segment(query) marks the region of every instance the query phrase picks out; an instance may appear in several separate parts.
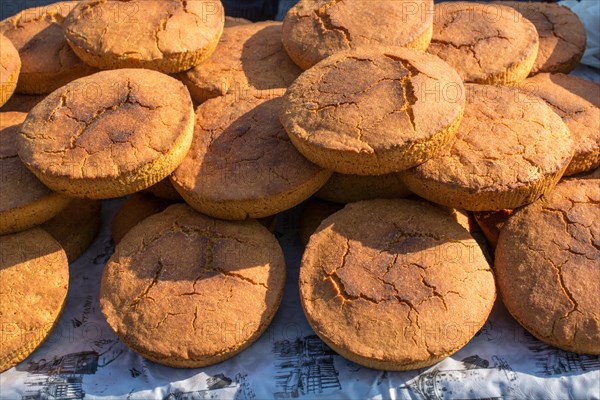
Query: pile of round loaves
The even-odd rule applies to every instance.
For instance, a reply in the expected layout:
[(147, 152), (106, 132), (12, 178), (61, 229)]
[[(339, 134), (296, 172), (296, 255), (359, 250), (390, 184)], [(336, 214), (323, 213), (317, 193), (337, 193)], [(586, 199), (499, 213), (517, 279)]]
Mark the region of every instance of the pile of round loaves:
[[(543, 342), (577, 353), (600, 354), (600, 143), (600, 85), (568, 74), (585, 51), (586, 36), (582, 24), (568, 9), (555, 4), (503, 2), (481, 3), (411, 1), (300, 0), (282, 22), (254, 22), (225, 18), (221, 2), (213, 0), (102, 0), (60, 3), (24, 11), (0, 23), (1, 135), (0, 251), (0, 371), (19, 363), (47, 337), (64, 307), (69, 282), (68, 263), (86, 250), (99, 228), (100, 200), (130, 195), (111, 223), (116, 250), (104, 268), (99, 303), (108, 323), (123, 342), (150, 360), (174, 367), (198, 367), (220, 362), (244, 350), (267, 329), (283, 297), (286, 269), (283, 253), (272, 231), (275, 215), (306, 201), (300, 231), (307, 245), (300, 268), (299, 289), (304, 313), (315, 332), (337, 353), (361, 365), (387, 370), (408, 370), (432, 365), (462, 348), (486, 322), (498, 292), (507, 308), (519, 323)], [(473, 212), (495, 249), (492, 268), (486, 258), (486, 245), (474, 238)]]

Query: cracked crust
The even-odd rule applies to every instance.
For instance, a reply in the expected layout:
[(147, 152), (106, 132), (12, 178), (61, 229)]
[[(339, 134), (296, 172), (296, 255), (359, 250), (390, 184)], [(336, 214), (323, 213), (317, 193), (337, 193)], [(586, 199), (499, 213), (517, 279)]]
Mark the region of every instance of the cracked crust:
[(266, 217), (288, 209), (302, 202), (318, 190), (331, 177), (331, 172), (321, 168), (305, 159), (294, 147), (278, 119), (283, 98), (251, 97), (238, 100), (233, 96), (208, 100), (197, 109), (194, 139), (189, 154), (171, 176), (171, 181), (186, 202), (202, 213), (219, 218), (234, 220)]
[(195, 212), (187, 205), (179, 204), (167, 208), (163, 213), (149, 217), (134, 228), (119, 244), (103, 272), (100, 299), (102, 311), (111, 327), (123, 342), (149, 360), (174, 367), (194, 368), (218, 363), (239, 353), (256, 340), (267, 328), (279, 306), (283, 294), (286, 270), (282, 251), (274, 236), (255, 221), (234, 222), (217, 220)]
[(0, 236), (0, 308), (0, 373), (18, 364), (36, 349), (48, 336), (60, 317), (68, 291), (69, 275), (67, 258), (61, 247), (48, 233), (41, 229), (36, 228), (15, 234)]
[(15, 91), (21, 68), (21, 62), (19, 54), (12, 42), (0, 32), (0, 49), (2, 50), (0, 53), (0, 107), (4, 105), (11, 97)]
[(349, 175), (334, 173), (324, 186), (314, 195), (324, 200), (340, 203), (349, 203), (358, 201), (382, 198), (397, 198), (408, 197), (411, 193), (404, 183), (400, 174), (396, 173), (381, 175), (367, 176)]
[(570, 179), (558, 184), (555, 189), (540, 200), (515, 212), (504, 226), (500, 234), (496, 251), (495, 269), (497, 276), (499, 291), (507, 308), (519, 323), (540, 340), (565, 350), (588, 354), (600, 354), (600, 299), (597, 288), (600, 276), (600, 179)]
[(463, 347), (486, 321), (495, 300), (494, 277), (481, 250), (469, 232), (455, 221), (455, 217), (446, 211), (424, 202), (397, 199), (393, 200), (375, 200), (352, 203), (323, 221), (316, 233), (312, 235), (303, 256), (300, 273), (300, 292), (303, 307), (312, 328), (332, 349), (349, 359), (366, 367), (387, 370), (406, 370), (426, 367), (439, 361)]
[(512, 8), (495, 4), (486, 4), (467, 2), (446, 2), (436, 5), (433, 27), (433, 37), (427, 51), (438, 56), (455, 68), (465, 82), (511, 85), (523, 80), (529, 75), (538, 54), (539, 40), (535, 26)]
[(66, 40), (78, 56), (88, 64), (101, 69), (134, 68), (144, 68), (156, 70), (166, 73), (174, 73), (186, 70), (206, 60), (215, 49), (223, 30), (224, 22), (224, 10), (220, 1), (212, 0), (100, 0), (81, 3), (74, 8), (65, 21)]
[(352, 175), (382, 175), (403, 170), (419, 164), (430, 158), (452, 138), (460, 121), (464, 105), (464, 87), (458, 74), (438, 57), (410, 49), (399, 49), (373, 48), (335, 54), (304, 73), (290, 86), (286, 93), (281, 114), (281, 120), (293, 143), (306, 158), (323, 167), (340, 173)]
[(14, 16), (0, 22), (0, 33), (6, 35), (13, 43), (19, 52), (22, 64), (16, 91), (25, 94), (46, 94), (76, 79), (93, 73), (97, 70), (87, 65), (77, 57), (68, 45), (64, 37), (65, 33), (63, 23), (67, 15), (78, 2), (60, 2), (48, 6), (26, 9)]
[(309, 69), (320, 61), (336, 53), (361, 47), (384, 46), (405, 47), (426, 50), (432, 36), (433, 10), (433, 0), (359, 1), (327, 0), (301, 0), (286, 13), (283, 23), (282, 38), (283, 45), (294, 62), (303, 69)]
[(32, 110), (23, 124), (19, 140), (19, 155), (28, 168), (45, 184), (56, 191), (75, 197), (98, 199), (117, 197), (147, 188), (168, 176), (183, 159), (192, 141), (194, 119), (193, 106), (188, 91), (182, 83), (168, 76), (155, 71), (138, 69), (121, 69), (102, 72), (74, 81), (51, 94)]
[(466, 84), (467, 103), (461, 124), (453, 140), (430, 160), (403, 173), (403, 178), (411, 191), (431, 201), (451, 207), (475, 211), (488, 211), (515, 208), (532, 202), (554, 187), (572, 159), (573, 145), (569, 131), (559, 116), (541, 99), (516, 88), (497, 86)]
[(17, 154), (17, 139), (21, 125), (28, 114), (17, 112), (1, 112), (0, 117), (0, 171), (2, 186), (0, 193), (0, 234), (12, 233), (25, 230), (51, 219), (69, 204), (70, 199), (52, 191), (44, 185), (26, 167), (19, 158)]
[(88, 200), (74, 199), (65, 209), (53, 218), (39, 226), (50, 234), (58, 242), (64, 250), (70, 263), (73, 262), (84, 253), (94, 240), (99, 230), (101, 221), (101, 202)]
[(574, 157), (564, 173), (568, 176), (600, 167), (600, 85), (592, 81), (573, 76), (561, 74), (539, 74), (519, 84), (522, 89), (540, 97), (545, 100), (562, 119), (570, 130), (574, 146)]
[(534, 24), (539, 35), (539, 51), (530, 75), (534, 75), (541, 72), (560, 73), (568, 73), (575, 68), (583, 56), (586, 46), (586, 35), (585, 28), (575, 13), (566, 7), (555, 3), (503, 1), (496, 3), (513, 8)]
[(281, 89), (281, 94), (299, 76), (302, 71), (289, 57), (282, 47), (281, 40), (281, 22), (269, 21), (242, 25), (226, 28), (216, 49), (209, 59), (197, 66), (180, 74), (180, 78), (188, 88), (195, 101), (201, 103), (211, 98), (229, 94), (236, 97), (246, 97), (245, 92), (253, 90), (272, 90)]

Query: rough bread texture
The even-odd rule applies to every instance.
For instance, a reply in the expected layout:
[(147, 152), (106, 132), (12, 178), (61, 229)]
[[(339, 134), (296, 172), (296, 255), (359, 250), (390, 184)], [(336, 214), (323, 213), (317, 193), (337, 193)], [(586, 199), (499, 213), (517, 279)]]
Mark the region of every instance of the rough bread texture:
[(557, 73), (568, 73), (576, 67), (585, 52), (586, 44), (586, 33), (585, 28), (576, 14), (567, 7), (555, 3), (537, 2), (502, 1), (497, 4), (513, 8), (535, 25), (539, 38), (539, 45), (538, 54), (530, 74), (534, 75), (542, 72)]
[(565, 172), (566, 176), (592, 170), (600, 166), (600, 85), (595, 82), (574, 76), (561, 74), (539, 74), (522, 82), (519, 86), (524, 90), (540, 97), (548, 103), (552, 108), (563, 120), (569, 129), (573, 138), (574, 152), (573, 158)]
[(405, 47), (426, 50), (432, 36), (433, 10), (433, 0), (359, 1), (319, 0), (301, 0), (288, 11), (283, 22), (282, 41), (287, 52), (297, 65), (306, 70), (310, 68), (320, 61), (336, 53), (362, 47), (382, 46)]
[(303, 307), (312, 328), (328, 345), (342, 356), (367, 367), (388, 370), (406, 370), (426, 367), (439, 361), (463, 347), (486, 321), (495, 300), (494, 276), (475, 240), (448, 212), (423, 202), (398, 199), (394, 200), (374, 200), (352, 203), (323, 221), (316, 232), (311, 237), (302, 260), (300, 275), (300, 294)]
[(194, 138), (190, 152), (171, 177), (172, 183), (189, 205), (205, 214), (224, 219), (235, 220), (266, 217), (288, 209), (302, 202), (322, 187), (332, 173), (312, 163), (302, 156), (291, 143), (278, 118), (282, 102), (282, 98), (252, 97), (237, 100), (232, 97), (211, 99), (197, 108)]
[(281, 120), (293, 143), (306, 158), (323, 167), (340, 173), (354, 175), (382, 175), (403, 170), (422, 163), (431, 157), (452, 138), (460, 121), (464, 105), (464, 89), (461, 79), (455, 71), (438, 57), (411, 49), (373, 48), (335, 54), (304, 73), (291, 85), (284, 97)]
[[(75, 1), (67, 1), (41, 7), (27, 9), (22, 11), (14, 16), (0, 22), (0, 32), (11, 40), (19, 52), (22, 64), (16, 91), (25, 94), (47, 94), (76, 79), (98, 71), (83, 62), (72, 50), (68, 45), (65, 39), (64, 21), (69, 12), (79, 3)], [(5, 51), (3, 46), (1, 52)]]
[(50, 235), (42, 229), (36, 228), (22, 232), (0, 236), (0, 373), (16, 365), (32, 353), (48, 336), (60, 317), (68, 291), (69, 277), (68, 261), (64, 251)]
[(21, 68), (21, 60), (18, 52), (10, 40), (3, 36), (0, 31), (0, 47), (2, 50), (0, 54), (0, 107), (4, 105), (11, 97), (15, 91)]
[(299, 76), (302, 71), (289, 57), (283, 48), (281, 42), (281, 22), (268, 21), (257, 23), (247, 24), (226, 28), (215, 51), (209, 59), (195, 67), (180, 74), (180, 78), (188, 88), (195, 101), (201, 103), (210, 98), (227, 95), (239, 98), (247, 97), (260, 90), (266, 90), (283, 93), (288, 86)]
[(500, 233), (496, 250), (495, 269), (500, 294), (509, 311), (521, 325), (540, 340), (564, 350), (588, 354), (600, 354), (600, 298), (597, 288), (600, 276), (600, 179), (570, 179), (558, 184), (554, 190), (535, 203), (516, 211), (508, 220)]
[(130, 68), (154, 69), (166, 73), (174, 73), (186, 70), (206, 60), (215, 49), (223, 30), (224, 22), (224, 11), (221, 2), (216, 0), (120, 0), (116, 1), (101, 0), (90, 2), (82, 2), (72, 10), (64, 22), (66, 40), (77, 55), (88, 64), (101, 69)]
[(139, 69), (122, 69), (110, 71), (105, 71), (74, 81), (49, 95), (31, 111), (23, 125), (19, 139), (19, 155), (27, 167), (45, 184), (56, 191), (75, 197), (98, 199), (117, 197), (144, 189), (167, 177), (179, 164), (187, 153), (192, 140), (194, 120), (193, 106), (189, 93), (182, 83), (168, 76), (155, 71)]
[(255, 221), (234, 222), (217, 220), (199, 214), (186, 205), (181, 204), (168, 207), (163, 213), (151, 216), (138, 225), (117, 245), (115, 253), (108, 262), (102, 276), (100, 306), (109, 324), (123, 342), (149, 360), (174, 367), (194, 368), (218, 363), (239, 353), (256, 340), (266, 330), (279, 306), (284, 289), (286, 271), (283, 254), (275, 237)]
[(467, 103), (461, 124), (453, 140), (430, 160), (403, 173), (404, 180), (411, 191), (431, 201), (451, 207), (473, 211), (486, 211), (515, 208), (532, 202), (554, 187), (571, 161), (573, 153), (573, 143), (568, 129), (559, 116), (540, 98), (511, 87), (467, 84)]
[(523, 80), (530, 74), (538, 53), (539, 39), (535, 26), (512, 8), (495, 4), (464, 2), (445, 2), (436, 5), (432, 39), (427, 51), (438, 56), (448, 62), (460, 75), (465, 82), (488, 84), (513, 84)]
[(72, 199), (54, 192), (41, 183), (39, 179), (29, 171), (19, 158), (17, 152), (17, 139), (21, 125), (28, 114), (18, 112), (0, 112), (0, 179), (2, 183), (0, 191), (0, 234), (12, 233), (25, 230), (40, 224), (52, 218), (67, 206)]

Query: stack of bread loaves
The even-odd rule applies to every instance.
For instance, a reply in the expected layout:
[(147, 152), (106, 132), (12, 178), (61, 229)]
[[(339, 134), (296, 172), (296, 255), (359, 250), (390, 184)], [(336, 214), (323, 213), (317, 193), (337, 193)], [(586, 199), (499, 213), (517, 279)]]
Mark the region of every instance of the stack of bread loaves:
[[(101, 0), (61, 3), (25, 11), (0, 23), (1, 64), (0, 123), (2, 189), (0, 193), (0, 286), (1, 371), (19, 363), (45, 339), (60, 316), (68, 288), (68, 262), (78, 257), (93, 240), (99, 225), (100, 200), (130, 195), (112, 223), (113, 238), (118, 244), (102, 275), (100, 306), (109, 324), (124, 343), (150, 360), (173, 367), (200, 367), (228, 359), (253, 343), (267, 329), (283, 298), (286, 270), (282, 249), (271, 231), (274, 216), (308, 200), (301, 225), (306, 247), (299, 276), (300, 299), (309, 323), (324, 342), (341, 355), (364, 366), (388, 370), (416, 369), (433, 364), (462, 348), (484, 324), (496, 299), (496, 288), (513, 317), (540, 340), (570, 351), (600, 355), (600, 297), (594, 285), (600, 278), (600, 176), (591, 172), (600, 165), (600, 86), (569, 74), (585, 50), (585, 32), (576, 16), (563, 7), (553, 4), (505, 2), (482, 3), (411, 1), (300, 0), (282, 22), (252, 22), (226, 18), (218, 0)], [(470, 211), (496, 246), (494, 270), (487, 262), (486, 245), (474, 234)], [(220, 340), (203, 341), (207, 334), (219, 334)]]

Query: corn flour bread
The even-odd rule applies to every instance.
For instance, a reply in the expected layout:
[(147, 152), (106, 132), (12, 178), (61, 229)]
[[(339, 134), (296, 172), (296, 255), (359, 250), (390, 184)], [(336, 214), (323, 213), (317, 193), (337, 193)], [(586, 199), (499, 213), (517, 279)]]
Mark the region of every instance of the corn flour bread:
[(114, 243), (118, 244), (131, 229), (149, 216), (162, 212), (174, 202), (165, 199), (159, 198), (147, 193), (135, 193), (125, 200), (111, 221), (111, 235)]
[(430, 160), (414, 168), (403, 172), (403, 179), (410, 190), (422, 197), (439, 204), (471, 211), (486, 211), (515, 208), (532, 202), (555, 186), (570, 162), (573, 154), (573, 145), (568, 128), (557, 114), (540, 98), (512, 87), (466, 84), (467, 103), (462, 121), (454, 139)]
[(263, 22), (235, 26), (224, 29), (223, 34), (215, 51), (209, 59), (193, 68), (180, 74), (180, 78), (188, 88), (194, 100), (200, 103), (210, 98), (226, 95), (230, 95), (240, 98), (245, 97), (258, 90), (269, 90), (283, 94), (284, 90), (299, 76), (302, 71), (289, 57), (283, 48), (281, 42), (281, 22), (267, 21)]
[(289, 10), (284, 19), (281, 39), (286, 50), (295, 63), (303, 69), (309, 69), (320, 61), (336, 53), (362, 47), (370, 47), (374, 45), (408, 47), (424, 51), (430, 42), (432, 31), (433, 0), (359, 1), (319, 0), (300, 0)]
[(22, 232), (0, 236), (0, 373), (16, 365), (27, 357), (46, 339), (57, 322), (64, 306), (69, 283), (69, 274), (67, 258), (62, 248), (48, 233), (41, 229), (36, 228)]
[(242, 18), (237, 17), (225, 16), (224, 21), (224, 26), (225, 28), (235, 26), (243, 25), (252, 23), (252, 21)]
[(229, 358), (242, 351), (257, 339), (267, 328), (279, 306), (284, 290), (286, 269), (283, 254), (275, 237), (255, 221), (232, 222), (213, 219), (197, 213), (186, 205), (178, 204), (168, 208), (162, 213), (149, 217), (131, 230), (119, 244), (103, 272), (100, 297), (101, 309), (111, 327), (123, 342), (149, 360), (170, 366), (192, 368), (214, 364)]
[(570, 179), (559, 183), (554, 190), (535, 203), (516, 211), (508, 220), (500, 233), (496, 249), (495, 268), (499, 291), (505, 305), (518, 322), (538, 339), (567, 351), (589, 354), (600, 354), (600, 297), (597, 287), (600, 277), (600, 179)]
[(182, 201), (182, 198), (173, 186), (170, 179), (166, 178), (144, 190), (144, 192), (148, 193), (156, 197), (163, 199), (177, 201)]
[(539, 39), (535, 26), (514, 9), (503, 5), (468, 2), (444, 2), (436, 5), (433, 26), (433, 36), (427, 51), (440, 57), (454, 68), (465, 82), (488, 84), (514, 84), (526, 78), (531, 71), (538, 53)]
[(67, 207), (53, 218), (40, 225), (40, 227), (49, 233), (61, 246), (65, 252), (69, 263), (73, 262), (83, 254), (95, 239), (99, 230), (101, 222), (101, 201), (93, 200), (73, 199)]
[(323, 200), (313, 196), (304, 203), (298, 226), (298, 233), (301, 241), (304, 245), (308, 244), (310, 237), (317, 229), (323, 220), (343, 208), (344, 204)]
[(79, 59), (66, 43), (63, 23), (68, 14), (78, 2), (68, 1), (24, 10), (14, 16), (0, 22), (0, 32), (11, 40), (19, 52), (22, 64), (16, 91), (21, 94), (47, 94), (71, 81), (97, 71)]
[(382, 175), (403, 170), (419, 164), (430, 158), (453, 137), (461, 118), (464, 105), (464, 87), (458, 74), (438, 57), (411, 49), (376, 47), (335, 54), (304, 73), (291, 85), (284, 97), (281, 120), (292, 142), (305, 157), (324, 168), (344, 174), (359, 175)]
[(392, 200), (374, 200), (352, 203), (323, 221), (311, 238), (302, 258), (300, 274), (300, 298), (310, 325), (326, 344), (345, 358), (367, 367), (388, 370), (408, 370), (429, 366), (445, 358), (465, 345), (486, 321), (495, 300), (495, 286), (492, 272), (475, 240), (449, 213), (424, 202), (396, 199)]
[(170, 177), (173, 184), (188, 204), (205, 214), (224, 219), (235, 220), (266, 217), (288, 209), (304, 201), (320, 188), (330, 177), (332, 173), (306, 160), (292, 144), (278, 118), (283, 98), (257, 97), (252, 96), (238, 100), (232, 96), (210, 99), (197, 108), (196, 123), (193, 143), (189, 154)]
[(502, 228), (510, 216), (513, 212), (513, 210), (509, 210), (505, 209), (506, 210), (474, 212), (473, 214), (474, 218), (492, 249), (495, 249), (497, 245), (499, 235)]
[(18, 52), (10, 40), (0, 33), (0, 102), (0, 108), (8, 101), (15, 91), (21, 67), (21, 61)]
[(38, 178), (29, 171), (19, 158), (17, 152), (17, 139), (21, 125), (27, 114), (16, 112), (1, 112), (0, 117), (0, 179), (2, 183), (0, 191), (0, 234), (12, 233), (28, 229), (52, 218), (67, 206), (72, 199), (54, 192), (41, 183)]
[(334, 173), (324, 186), (314, 196), (324, 200), (340, 203), (346, 203), (381, 198), (400, 198), (409, 196), (411, 193), (403, 182), (400, 173), (395, 173), (384, 175), (367, 176), (349, 175)]
[(28, 168), (45, 184), (56, 191), (75, 197), (94, 199), (117, 197), (147, 188), (168, 176), (179, 164), (187, 152), (192, 141), (194, 118), (192, 102), (186, 87), (173, 78), (155, 71), (139, 69), (121, 69), (101, 72), (72, 82), (49, 95), (29, 113), (19, 137), (19, 155)]
[(574, 76), (561, 74), (539, 74), (524, 81), (519, 85), (522, 89), (540, 97), (545, 100), (562, 119), (570, 130), (574, 146), (574, 156), (565, 173), (566, 176), (595, 169), (600, 166), (600, 85), (595, 82)]
[(224, 13), (222, 3), (216, 0), (141, 0), (119, 1), (100, 0), (92, 2), (82, 2), (74, 8), (64, 22), (66, 30), (65, 38), (75, 53), (88, 64), (101, 69), (130, 68), (141, 68), (157, 70), (166, 73), (174, 73), (186, 70), (207, 59), (216, 47), (224, 27)]
[(539, 48), (537, 57), (531, 71), (531, 76), (542, 72), (559, 73), (568, 73), (575, 68), (583, 56), (586, 46), (586, 33), (585, 28), (575, 13), (568, 8), (560, 4), (537, 1), (531, 2), (501, 1), (496, 3), (513, 8), (525, 18), (534, 24), (539, 36)]

